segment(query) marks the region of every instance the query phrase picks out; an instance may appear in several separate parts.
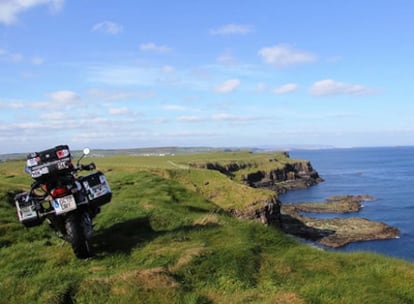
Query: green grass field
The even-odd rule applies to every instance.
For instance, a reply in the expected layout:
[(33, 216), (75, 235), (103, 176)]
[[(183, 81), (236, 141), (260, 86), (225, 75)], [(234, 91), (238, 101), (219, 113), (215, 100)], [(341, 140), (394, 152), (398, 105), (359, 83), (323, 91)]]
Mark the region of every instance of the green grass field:
[[(24, 161), (0, 162), (0, 303), (390, 303), (414, 303), (414, 265), (405, 261), (368, 253), (342, 253), (326, 252), (301, 243), (281, 232), (276, 228), (234, 218), (226, 212), (227, 208), (242, 206), (254, 199), (274, 195), (269, 191), (250, 188), (216, 171), (192, 168), (188, 164), (207, 161), (223, 163), (232, 162), (250, 162), (259, 167), (269, 165), (268, 154), (216, 153), (158, 157), (154, 156), (115, 156), (93, 159), (99, 169), (106, 173), (113, 192), (113, 201), (103, 207), (95, 222), (95, 234), (92, 242), (97, 256), (88, 260), (79, 260), (74, 257), (70, 245), (61, 241), (45, 224), (26, 230), (17, 220), (10, 192), (28, 189), (31, 180), (23, 171)], [(282, 163), (288, 161), (281, 155), (272, 155)], [(277, 161), (271, 161), (272, 165), (279, 165)]]

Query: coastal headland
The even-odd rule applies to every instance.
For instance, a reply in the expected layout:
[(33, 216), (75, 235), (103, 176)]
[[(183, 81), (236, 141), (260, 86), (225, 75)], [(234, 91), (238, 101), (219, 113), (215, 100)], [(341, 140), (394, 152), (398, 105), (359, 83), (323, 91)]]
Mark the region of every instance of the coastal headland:
[[(369, 195), (358, 195), (346, 194), (346, 195), (330, 197), (323, 202), (302, 202), (296, 203), (282, 202), (276, 197), (265, 199), (257, 199), (247, 205), (229, 208), (230, 212), (239, 218), (256, 219), (264, 223), (278, 226), (285, 232), (309, 240), (314, 241), (324, 246), (336, 248), (355, 242), (374, 240), (392, 239), (399, 236), (399, 230), (386, 224), (359, 217), (349, 217), (345, 218), (335, 217), (324, 219), (312, 217), (311, 213), (325, 214), (358, 213), (363, 207), (362, 202), (372, 202), (376, 199)], [(266, 156), (264, 162), (246, 160), (242, 162), (236, 160), (199, 162), (190, 164), (191, 167), (218, 171), (231, 179), (239, 181), (252, 188), (268, 189), (278, 194), (292, 190), (308, 188), (324, 181), (313, 167), (309, 161), (290, 159), (289, 153), (282, 153), (275, 157)]]

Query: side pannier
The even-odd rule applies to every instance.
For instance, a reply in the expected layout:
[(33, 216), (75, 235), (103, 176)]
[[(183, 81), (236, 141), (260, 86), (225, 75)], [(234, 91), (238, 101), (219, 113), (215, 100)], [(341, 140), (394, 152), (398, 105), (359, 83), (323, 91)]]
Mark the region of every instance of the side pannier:
[(102, 172), (98, 171), (94, 173), (80, 178), (80, 180), (83, 190), (86, 195), (90, 204), (97, 206), (100, 206), (110, 202), (112, 197), (112, 193), (108, 183), (105, 176)]
[(44, 219), (40, 217), (38, 212), (36, 203), (34, 199), (30, 197), (27, 192), (23, 192), (15, 195), (15, 202), (17, 213), (18, 218), (20, 222), (26, 227), (31, 227), (36, 226), (42, 224)]

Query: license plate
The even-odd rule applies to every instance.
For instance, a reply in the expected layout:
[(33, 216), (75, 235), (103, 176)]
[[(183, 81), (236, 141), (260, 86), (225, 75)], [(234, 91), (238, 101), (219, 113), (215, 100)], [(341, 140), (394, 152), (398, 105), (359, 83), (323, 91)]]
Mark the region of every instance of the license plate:
[(77, 207), (75, 199), (73, 195), (69, 195), (61, 198), (56, 198), (54, 201), (54, 208), (56, 212), (56, 214), (60, 214), (68, 212), (72, 210), (75, 210)]

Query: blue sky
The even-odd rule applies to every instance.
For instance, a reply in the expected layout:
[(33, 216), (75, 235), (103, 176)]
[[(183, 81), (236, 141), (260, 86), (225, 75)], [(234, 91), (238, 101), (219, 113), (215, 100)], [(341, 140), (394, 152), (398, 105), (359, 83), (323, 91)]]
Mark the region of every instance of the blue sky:
[(68, 144), (73, 148), (129, 148), (171, 146), (257, 146), (281, 147), (325, 145), (339, 147), (401, 145), (414, 145), (414, 77), (414, 1), (393, 1), (290, 1), (262, 0), (196, 1), (30, 0), (0, 0), (0, 153), (37, 151), (58, 144)]

